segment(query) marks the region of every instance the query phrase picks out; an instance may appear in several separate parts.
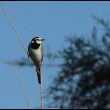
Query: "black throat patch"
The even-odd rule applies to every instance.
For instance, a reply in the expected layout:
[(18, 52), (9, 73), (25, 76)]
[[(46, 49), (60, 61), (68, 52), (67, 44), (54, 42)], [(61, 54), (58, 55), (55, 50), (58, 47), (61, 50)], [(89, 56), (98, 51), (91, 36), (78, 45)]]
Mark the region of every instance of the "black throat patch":
[(31, 42), (31, 48), (36, 49), (38, 49), (40, 45), (40, 44), (35, 43), (37, 42)]

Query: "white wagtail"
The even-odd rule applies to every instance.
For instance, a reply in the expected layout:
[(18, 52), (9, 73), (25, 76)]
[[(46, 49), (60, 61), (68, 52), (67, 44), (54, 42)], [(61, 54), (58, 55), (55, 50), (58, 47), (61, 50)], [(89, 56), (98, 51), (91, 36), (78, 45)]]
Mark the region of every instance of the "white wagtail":
[(39, 37), (34, 37), (31, 41), (28, 46), (28, 57), (30, 57), (34, 64), (35, 65), (38, 78), (38, 81), (40, 85), (41, 83), (41, 63), (43, 60), (43, 50), (42, 41), (46, 39), (44, 39)]

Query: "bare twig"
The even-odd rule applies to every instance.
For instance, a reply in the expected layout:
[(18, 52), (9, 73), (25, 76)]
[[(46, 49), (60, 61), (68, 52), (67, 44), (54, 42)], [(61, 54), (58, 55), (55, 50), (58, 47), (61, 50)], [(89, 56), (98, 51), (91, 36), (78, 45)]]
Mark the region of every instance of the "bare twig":
[(40, 98), (41, 102), (40, 100), (41, 104), (41, 109), (43, 109), (43, 101), (42, 88), (42, 72), (40, 70), (41, 74), (40, 72), (41, 76), (41, 80), (40, 89)]

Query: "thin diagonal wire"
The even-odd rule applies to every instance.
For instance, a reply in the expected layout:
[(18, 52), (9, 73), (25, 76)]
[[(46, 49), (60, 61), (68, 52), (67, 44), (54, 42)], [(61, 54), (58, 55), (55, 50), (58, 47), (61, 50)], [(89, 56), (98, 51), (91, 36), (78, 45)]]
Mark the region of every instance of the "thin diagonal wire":
[(27, 51), (22, 41), (19, 33), (18, 33), (14, 23), (12, 19), (8, 14), (7, 12), (3, 7), (2, 5), (1, 7), (2, 9), (7, 18), (13, 29), (16, 34), (17, 38), (19, 41), (21, 46), (24, 50), (26, 53), (27, 55)]
[[(8, 19), (12, 27), (16, 34), (19, 41), (20, 41), (21, 47), (25, 50), (26, 54), (28, 53), (25, 47), (24, 46), (24, 45), (20, 37), (20, 36), (17, 31), (15, 25), (12, 20), (12, 18), (8, 15), (6, 10), (2, 7), (1, 7), (4, 13)], [(42, 89), (42, 82), (40, 85), (40, 93), (41, 105), (41, 109), (43, 109), (43, 102)], [(42, 75), (41, 77), (41, 83), (42, 81)]]
[(23, 82), (22, 81), (17, 73), (17, 72), (14, 66), (12, 68), (14, 72), (19, 83), (23, 91), (26, 101), (26, 102), (28, 106), (28, 108), (30, 108), (30, 104), (29, 101), (30, 103), (28, 96), (28, 95), (24, 86), (23, 87)]

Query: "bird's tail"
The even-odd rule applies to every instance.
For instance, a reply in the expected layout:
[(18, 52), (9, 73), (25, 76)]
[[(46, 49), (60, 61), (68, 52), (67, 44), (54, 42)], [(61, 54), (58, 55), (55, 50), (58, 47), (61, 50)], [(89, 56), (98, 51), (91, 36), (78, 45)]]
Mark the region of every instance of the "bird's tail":
[(38, 83), (41, 84), (41, 69), (39, 68), (40, 69), (36, 69), (37, 74), (38, 78)]

